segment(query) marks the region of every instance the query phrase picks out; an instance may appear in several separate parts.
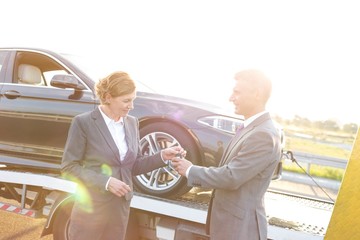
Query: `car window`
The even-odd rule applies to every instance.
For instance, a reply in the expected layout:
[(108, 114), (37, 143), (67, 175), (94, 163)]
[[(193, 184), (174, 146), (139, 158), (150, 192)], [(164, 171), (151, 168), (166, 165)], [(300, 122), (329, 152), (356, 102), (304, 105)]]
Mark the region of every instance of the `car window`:
[(50, 84), (52, 77), (56, 74), (67, 74), (69, 73), (63, 66), (53, 59), (45, 55), (33, 52), (18, 52), (16, 58), (16, 66), (14, 69), (14, 76), (13, 83), (24, 84), (39, 86), (44, 86), (53, 88)]
[(8, 51), (0, 51), (0, 82), (3, 82), (4, 81), (5, 71), (5, 67), (3, 67), (5, 63), (6, 59), (6, 58), (8, 55)]
[(6, 52), (0, 52), (0, 71), (1, 73), (2, 66), (5, 60)]

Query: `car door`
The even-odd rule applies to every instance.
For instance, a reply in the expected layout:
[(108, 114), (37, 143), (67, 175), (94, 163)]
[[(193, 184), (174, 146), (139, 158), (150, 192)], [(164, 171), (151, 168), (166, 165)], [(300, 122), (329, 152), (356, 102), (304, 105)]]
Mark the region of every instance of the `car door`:
[(92, 91), (79, 79), (79, 84), (83, 84), (83, 90), (76, 90), (72, 88), (57, 88), (49, 85), (51, 77), (56, 74), (72, 74), (66, 66), (58, 60), (48, 55), (37, 52), (18, 51), (12, 53), (13, 57), (10, 57), (14, 60), (7, 65), (13, 68), (12, 74), (5, 79), (1, 86), (0, 123), (1, 128), (0, 141), (0, 161), (9, 165), (36, 167), (40, 169), (58, 169), (60, 163), (70, 124), (73, 117), (80, 113), (94, 109), (94, 96)]

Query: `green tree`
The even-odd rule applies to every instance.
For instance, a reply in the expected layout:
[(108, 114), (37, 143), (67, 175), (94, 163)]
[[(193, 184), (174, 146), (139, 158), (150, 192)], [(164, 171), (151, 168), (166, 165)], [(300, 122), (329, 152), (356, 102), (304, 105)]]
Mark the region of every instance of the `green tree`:
[(335, 131), (340, 130), (340, 128), (337, 122), (333, 120), (327, 120), (322, 122), (322, 126), (321, 129)]
[(358, 125), (355, 123), (347, 123), (349, 124), (344, 124), (343, 129), (343, 131), (347, 133), (356, 134), (358, 130)]

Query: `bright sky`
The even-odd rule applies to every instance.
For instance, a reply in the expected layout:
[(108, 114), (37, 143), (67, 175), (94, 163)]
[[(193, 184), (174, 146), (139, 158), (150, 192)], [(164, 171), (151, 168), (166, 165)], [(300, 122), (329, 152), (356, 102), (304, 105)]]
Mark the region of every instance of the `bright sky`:
[(85, 54), (94, 53), (100, 58), (106, 58), (118, 63), (119, 69), (113, 69), (127, 71), (134, 79), (144, 82), (163, 93), (201, 100), (233, 109), (228, 100), (234, 83), (233, 76), (236, 72), (245, 68), (257, 68), (264, 71), (273, 81), (273, 95), (267, 107), (270, 111), (284, 117), (290, 117), (294, 114), (314, 120), (338, 119), (341, 123), (360, 122), (359, 106), (355, 105), (360, 102), (360, 96), (358, 88), (360, 77), (360, 5), (359, 1), (336, 0), (268, 1), (186, 0), (176, 1), (168, 0), (94, 1), (66, 0), (58, 1), (36, 0), (14, 0), (2, 2), (0, 15), (1, 29), (0, 46), (20, 46), (39, 47), (68, 53)]

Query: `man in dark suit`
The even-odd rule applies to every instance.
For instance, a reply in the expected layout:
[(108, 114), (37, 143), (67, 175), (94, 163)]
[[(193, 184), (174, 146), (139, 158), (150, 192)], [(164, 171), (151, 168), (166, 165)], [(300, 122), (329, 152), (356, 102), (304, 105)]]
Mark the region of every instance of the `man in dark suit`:
[(62, 162), (62, 171), (65, 177), (78, 182), (78, 189), (69, 224), (69, 240), (124, 240), (128, 221), (133, 188), (132, 177), (139, 174), (148, 172), (165, 165), (164, 161), (172, 158), (184, 150), (179, 147), (168, 148), (149, 156), (142, 156), (139, 146), (139, 124), (136, 118), (127, 114), (133, 107), (133, 102), (136, 96), (135, 85), (132, 79), (125, 72), (116, 72), (97, 82), (96, 93), (102, 103), (95, 110), (76, 116), (73, 120), (68, 135)]
[(281, 157), (280, 135), (265, 107), (271, 93), (272, 86), (270, 81), (262, 72), (255, 70), (244, 70), (235, 75), (236, 83), (229, 101), (235, 104), (235, 113), (244, 116), (244, 127), (238, 131), (225, 150), (218, 167), (205, 167), (193, 165), (187, 159), (173, 158), (172, 164), (180, 174), (187, 177), (189, 186), (214, 188), (208, 211), (208, 224), (211, 240), (267, 240), (267, 222), (264, 203), (264, 195), (270, 183), (273, 172)]

